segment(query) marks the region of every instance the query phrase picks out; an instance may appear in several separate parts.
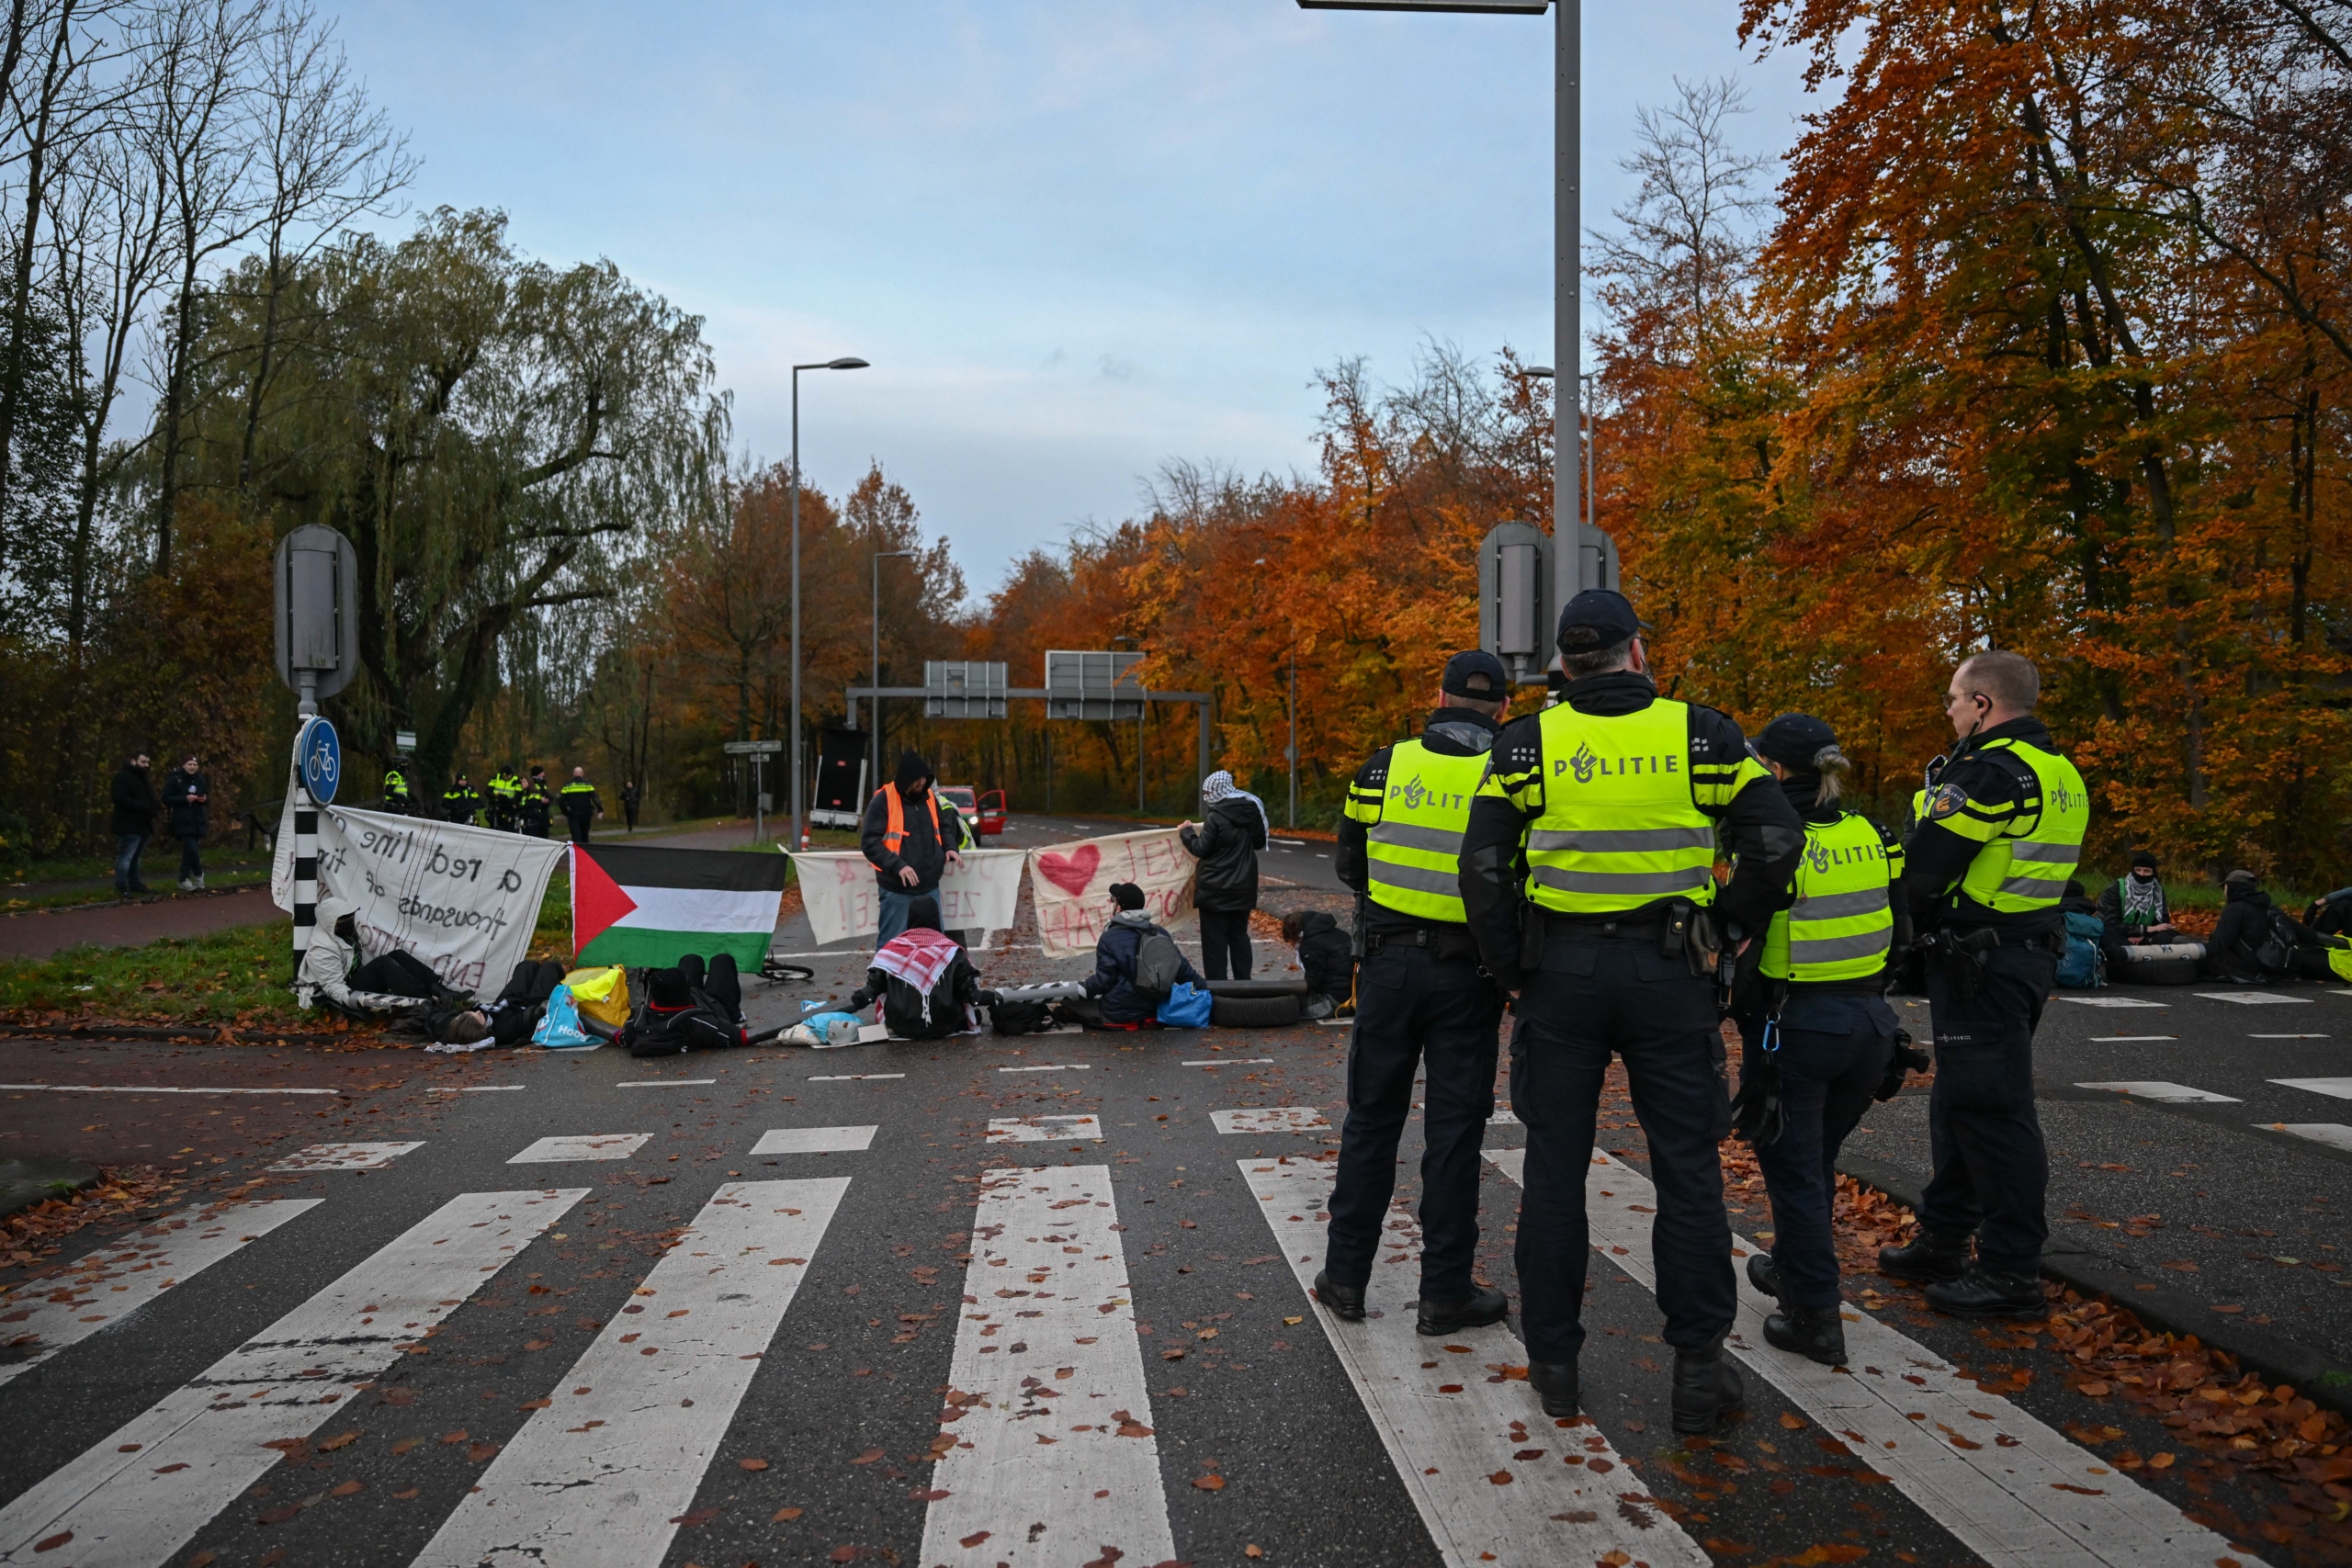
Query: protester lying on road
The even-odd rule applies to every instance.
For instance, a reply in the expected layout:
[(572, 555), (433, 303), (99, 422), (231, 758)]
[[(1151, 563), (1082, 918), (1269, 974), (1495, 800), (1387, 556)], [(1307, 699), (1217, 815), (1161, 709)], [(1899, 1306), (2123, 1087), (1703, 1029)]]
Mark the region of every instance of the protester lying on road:
[[(2237, 869), (2223, 877), (2225, 904), (2208, 945), (2203, 964), (2207, 975), (2245, 983), (2267, 983), (2291, 978), (2307, 966), (2322, 976), (2327, 974), (2324, 943), (2276, 907), (2251, 870)], [(2301, 956), (2308, 948), (2317, 964), (2306, 966)]]
[(1354, 961), (1351, 938), (1329, 912), (1318, 911), (1294, 911), (1282, 919), (1283, 940), (1295, 948), (1309, 992), (1301, 1013), (1307, 1021), (1331, 1017), (1352, 998)]
[(939, 906), (933, 897), (916, 897), (909, 906), (906, 929), (876, 950), (865, 985), (852, 994), (846, 1008), (854, 1013), (879, 1000), (880, 1018), (893, 1036), (910, 1039), (937, 1039), (977, 1026), (976, 1010), (982, 1000), (978, 976), (960, 944), (940, 930)]
[(359, 1016), (422, 1017), (434, 1004), (434, 994), (408, 995), (368, 989), (367, 984), (382, 982), (388, 970), (382, 965), (362, 969), (363, 952), (356, 919), (357, 906), (350, 900), (329, 897), (317, 905), (317, 920), (293, 987), (298, 1004), (306, 1010), (322, 1005)]

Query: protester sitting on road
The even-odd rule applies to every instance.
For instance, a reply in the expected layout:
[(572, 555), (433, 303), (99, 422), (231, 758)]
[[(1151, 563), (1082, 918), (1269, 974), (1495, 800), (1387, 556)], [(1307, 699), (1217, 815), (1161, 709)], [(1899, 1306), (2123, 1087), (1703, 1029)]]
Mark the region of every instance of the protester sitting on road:
[(1321, 910), (1294, 911), (1283, 917), (1283, 938), (1295, 949), (1308, 992), (1302, 1012), (1309, 1021), (1330, 1017), (1352, 999), (1354, 983), (1352, 941), (1332, 915)]
[(963, 863), (956, 847), (963, 842), (963, 825), (953, 804), (940, 799), (933, 786), (933, 770), (917, 751), (903, 751), (892, 784), (877, 790), (868, 804), (862, 823), (861, 850), (875, 867), (881, 897), (876, 941), (878, 949), (905, 930), (914, 900), (935, 897), (945, 868)]
[(1202, 977), (1174, 946), (1172, 938), (1150, 919), (1142, 889), (1135, 883), (1117, 883), (1108, 889), (1117, 910), (1096, 943), (1096, 970), (1082, 982), (1087, 997), (1059, 1003), (1064, 1014), (1089, 1027), (1132, 1030), (1156, 1023), (1159, 1006), (1176, 982), (1204, 985)]
[(140, 856), (153, 829), (157, 801), (150, 777), (151, 757), (142, 748), (116, 774), (111, 784), (112, 829), (119, 842), (115, 867), (115, 891), (119, 897), (148, 893), (140, 871)]
[(322, 1005), (356, 1015), (422, 1016), (435, 1005), (432, 992), (422, 997), (371, 990), (356, 981), (381, 977), (381, 968), (361, 971), (364, 953), (356, 918), (358, 906), (346, 898), (323, 897), (316, 907), (316, 920), (293, 987), (297, 1004), (306, 1010)]
[(2223, 877), (2224, 906), (2208, 944), (2202, 966), (2207, 976), (2245, 983), (2268, 983), (2293, 977), (2298, 971), (2300, 952), (2307, 947), (2316, 950), (2322, 945), (2297, 921), (2278, 909), (2251, 870), (2240, 868)]
[(1258, 852), (1268, 845), (1270, 829), (1261, 801), (1238, 786), (1228, 771), (1212, 772), (1203, 783), (1204, 819), (1181, 825), (1180, 838), (1185, 849), (1200, 862), (1195, 874), (1195, 905), (1199, 911), (1204, 970), (1211, 980), (1250, 978), (1253, 956), (1249, 932), (1249, 913), (1258, 906)]
[(2119, 960), (2125, 946), (2169, 944), (2181, 937), (2170, 920), (2167, 897), (2154, 853), (2143, 849), (2132, 855), (2128, 873), (2105, 889), (2098, 899), (2097, 911), (2105, 927), (2104, 945), (2111, 961)]
[(2315, 937), (2352, 937), (2352, 887), (2345, 887), (2324, 894), (2312, 902), (2303, 917), (2303, 924)]
[(975, 1010), (983, 1000), (977, 974), (960, 944), (941, 931), (938, 904), (931, 897), (912, 899), (904, 930), (876, 950), (865, 984), (850, 997), (846, 1010), (854, 1012), (879, 1000), (880, 1018), (894, 1037), (934, 1040), (978, 1026)]
[(205, 877), (199, 852), (208, 829), (209, 782), (199, 769), (199, 758), (191, 752), (165, 782), (163, 793), (170, 833), (182, 846), (177, 885), (182, 892), (205, 891)]

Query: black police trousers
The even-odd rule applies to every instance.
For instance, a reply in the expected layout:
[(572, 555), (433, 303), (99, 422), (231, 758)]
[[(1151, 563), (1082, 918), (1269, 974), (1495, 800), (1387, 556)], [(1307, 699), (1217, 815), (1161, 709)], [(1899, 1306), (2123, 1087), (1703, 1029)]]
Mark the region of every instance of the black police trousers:
[(1950, 962), (1930, 961), (1928, 978), (1937, 1069), (1928, 1106), (1933, 1174), (1923, 1194), (1920, 1220), (1928, 1231), (1951, 1235), (1976, 1234), (1978, 1259), (1987, 1269), (2030, 1275), (2038, 1273), (2048, 1228), (2044, 1207), (2048, 1173), (2047, 1153), (2034, 1104), (2032, 1039), (2054, 981), (2057, 956), (2046, 948), (2003, 945), (1987, 953), (1973, 996), (1962, 1001)]
[[(1810, 1308), (1837, 1306), (1841, 1299), (1833, 1226), (1837, 1155), (1870, 1103), (1890, 1058), (1896, 1021), (1883, 998), (1858, 995), (1793, 1001), (1784, 1012), (1778, 1036), (1783, 1123), (1780, 1136), (1754, 1147), (1766, 1183), (1775, 1222), (1771, 1256), (1789, 1305)], [(1743, 1080), (1761, 1059), (1761, 1019), (1744, 1021)]]
[(1417, 1063), (1426, 1063), (1425, 1146), (1422, 1157), (1420, 1296), (1432, 1301), (1458, 1302), (1472, 1294), (1483, 1133), (1493, 1108), (1502, 998), (1471, 957), (1440, 959), (1426, 949), (1391, 945), (1367, 956), (1362, 966), (1347, 1076), (1348, 1107), (1329, 1213), (1325, 1267), (1335, 1283), (1360, 1287), (1368, 1283), (1393, 1197), (1399, 1137), (1410, 1109)]
[(1511, 1049), (1510, 1089), (1513, 1110), (1527, 1128), (1524, 1186), (1515, 1254), (1525, 1340), (1532, 1360), (1573, 1363), (1586, 1335), (1579, 1321), (1590, 1246), (1585, 1202), (1600, 1097), (1611, 1054), (1623, 1057), (1635, 1111), (1645, 1135), (1657, 1202), (1652, 1241), (1665, 1342), (1682, 1349), (1707, 1347), (1731, 1328), (1736, 1300), (1717, 1144), (1730, 1130), (1731, 1113), (1712, 980), (1692, 976), (1683, 958), (1661, 955), (1656, 935), (1617, 936), (1555, 921), (1547, 931), (1541, 964), (1521, 992)]

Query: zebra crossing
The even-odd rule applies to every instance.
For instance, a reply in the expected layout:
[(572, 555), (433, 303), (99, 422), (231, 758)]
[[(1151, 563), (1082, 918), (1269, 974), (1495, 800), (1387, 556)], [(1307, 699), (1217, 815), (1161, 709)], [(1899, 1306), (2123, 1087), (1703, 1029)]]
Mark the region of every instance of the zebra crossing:
[[(2078, 1081), (2074, 1088), (2109, 1092), (2153, 1103), (2177, 1105), (2233, 1105), (2245, 1103), (2241, 1098), (2167, 1080)], [(2282, 1133), (2335, 1151), (2352, 1153), (2352, 1123), (2289, 1122), (2282, 1119), (2254, 1122), (2248, 1124), (2267, 1131)], [(2267, 1084), (2335, 1099), (2352, 1100), (2352, 1077), (2266, 1078)], [(2265, 1038), (2306, 1038), (2302, 1036), (2277, 1036)]]
[[(1170, 1497), (1185, 1461), (1161, 1438), (1123, 1213), (1111, 1166), (1084, 1157), (1105, 1133), (1098, 1117), (992, 1119), (1014, 1163), (967, 1179), (969, 1243), (935, 1431), (905, 1495), (921, 1501), (923, 1568), (1171, 1562), (1187, 1555)], [(866, 1245), (833, 1235), (846, 1198), (869, 1168), (854, 1159), (835, 1175), (723, 1181), (640, 1276), (615, 1281), (628, 1298), (561, 1371), (531, 1371), (527, 1417), (403, 1559), (421, 1568), (654, 1564), (669, 1555), (824, 1254)], [(503, 1279), (536, 1247), (559, 1243), (588, 1186), (457, 1194), (0, 1507), (0, 1563), (71, 1568), (163, 1568), (277, 1464), (336, 1450), (360, 1435), (359, 1395)], [(1506, 1324), (1425, 1340), (1412, 1328), (1419, 1232), (1403, 1206), (1393, 1213), (1362, 1324), (1331, 1319), (1307, 1295), (1328, 1229), (1329, 1120), (1315, 1107), (1275, 1107), (1215, 1122), (1217, 1136), (1295, 1137), (1295, 1153), (1255, 1153), (1232, 1163), (1289, 1276), (1290, 1324), (1311, 1318), (1442, 1560), (1450, 1564), (1621, 1562), (1681, 1568), (1715, 1562), (1710, 1542), (1655, 1497), (1611, 1415), (1548, 1419), (1524, 1381), (1525, 1349)], [(1736, 1348), (1748, 1366), (1991, 1568), (2199, 1568), (2224, 1557), (2259, 1568), (2253, 1557), (1868, 1313), (1848, 1313), (1855, 1366), (1834, 1371), (1761, 1348), (1762, 1301), (1744, 1287)], [(332, 1196), (198, 1209), (86, 1259), (9, 1325), (35, 1353), (0, 1370), (0, 1382), (128, 1331), (163, 1293), (272, 1245), (306, 1247)], [(1652, 1190), (1638, 1171), (1599, 1155), (1588, 1195), (1595, 1250), (1645, 1289)], [(762, 1156), (872, 1155), (878, 1126), (770, 1128), (747, 1147)], [(507, 1163), (626, 1160), (650, 1134), (540, 1138)], [(369, 1166), (332, 1144), (295, 1171), (380, 1169), (415, 1156), (412, 1144)], [(1489, 1161), (1517, 1181), (1520, 1152), (1493, 1150)]]

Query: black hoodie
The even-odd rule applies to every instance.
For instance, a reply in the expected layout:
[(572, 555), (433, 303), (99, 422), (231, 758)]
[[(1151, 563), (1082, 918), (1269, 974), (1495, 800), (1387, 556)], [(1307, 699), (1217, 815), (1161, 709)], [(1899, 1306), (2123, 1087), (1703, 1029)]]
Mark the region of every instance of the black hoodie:
[[(954, 807), (943, 798), (937, 801), (939, 832), (935, 835), (925, 796), (931, 794), (931, 767), (916, 751), (902, 752), (894, 784), (885, 788), (896, 791), (901, 800), (905, 838), (895, 852), (886, 845), (889, 802), (879, 790), (869, 802), (862, 822), (861, 849), (876, 869), (878, 887), (890, 892), (928, 893), (934, 891), (944, 870), (946, 847), (962, 844), (962, 826)], [(899, 874), (901, 865), (913, 868), (918, 880), (910, 888)]]

